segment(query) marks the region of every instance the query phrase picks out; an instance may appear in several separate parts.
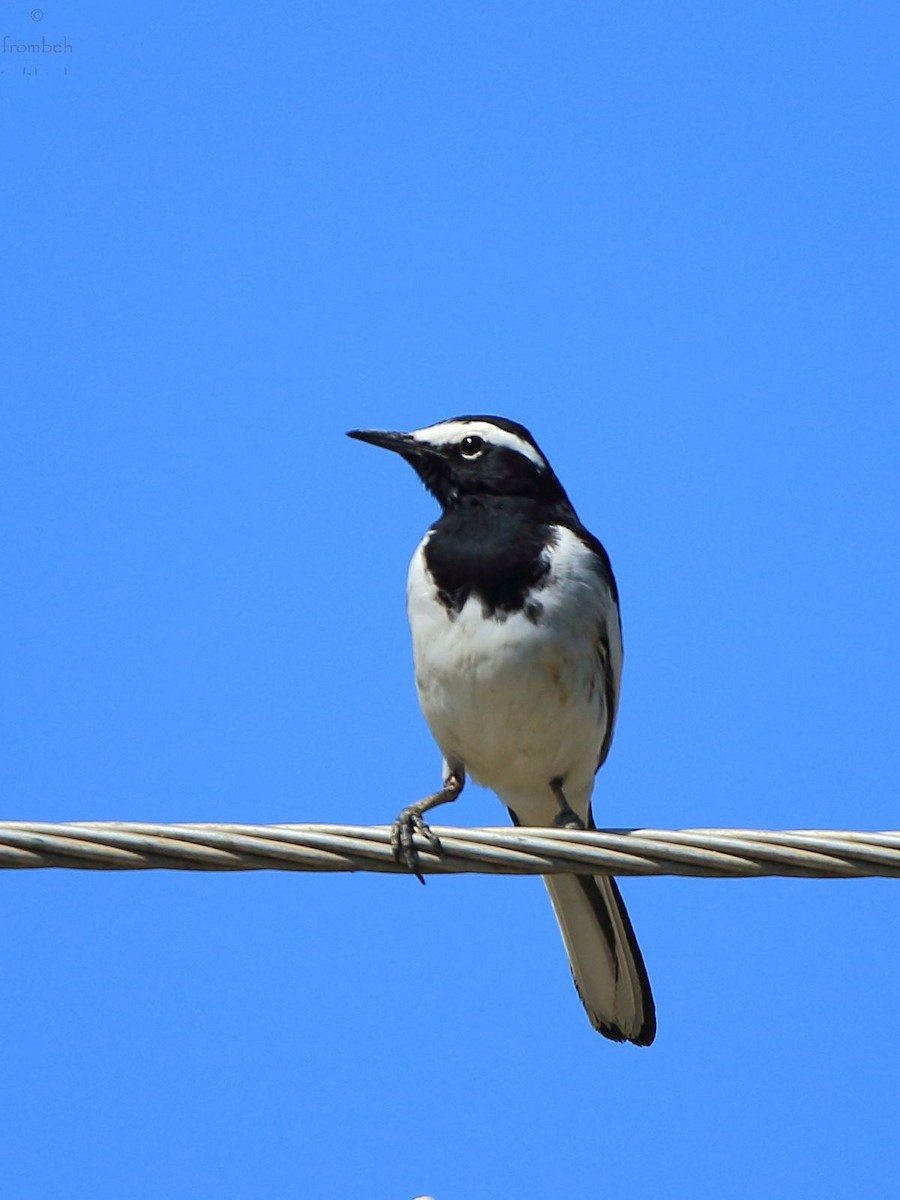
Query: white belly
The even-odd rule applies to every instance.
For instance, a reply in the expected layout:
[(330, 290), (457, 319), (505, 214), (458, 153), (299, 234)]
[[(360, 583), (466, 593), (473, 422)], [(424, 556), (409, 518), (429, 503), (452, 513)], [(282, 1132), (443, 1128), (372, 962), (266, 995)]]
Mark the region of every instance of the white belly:
[[(526, 821), (551, 819), (556, 806), (549, 789), (550, 780), (561, 779), (570, 803), (584, 818), (609, 717), (597, 648), (601, 620), (607, 620), (609, 599), (598, 592), (596, 575), (586, 573), (582, 586), (554, 587), (553, 565), (547, 586), (535, 594), (543, 609), (536, 623), (519, 611), (501, 618), (484, 616), (480, 599), (471, 596), (459, 613), (451, 613), (436, 598), (420, 548), (411, 562), (408, 590), (408, 609), (413, 641), (417, 688), (422, 711), (449, 765), (464, 768), (478, 782), (495, 790)], [(571, 570), (572, 546), (563, 546), (559, 566)], [(532, 814), (519, 810), (530, 803)]]

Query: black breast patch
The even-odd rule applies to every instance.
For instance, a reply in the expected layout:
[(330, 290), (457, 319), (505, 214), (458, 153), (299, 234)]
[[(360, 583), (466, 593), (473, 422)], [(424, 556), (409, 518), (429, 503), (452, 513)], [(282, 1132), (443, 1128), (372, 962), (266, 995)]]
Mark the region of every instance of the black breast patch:
[(551, 526), (539, 518), (531, 502), (517, 497), (472, 496), (460, 499), (434, 526), (424, 551), (425, 563), (438, 589), (438, 598), (451, 614), (458, 613), (472, 594), (480, 599), (485, 615), (503, 619), (510, 613), (523, 610), (530, 620), (537, 621), (541, 611), (540, 602), (531, 594), (545, 583), (550, 568), (543, 550), (555, 540)]

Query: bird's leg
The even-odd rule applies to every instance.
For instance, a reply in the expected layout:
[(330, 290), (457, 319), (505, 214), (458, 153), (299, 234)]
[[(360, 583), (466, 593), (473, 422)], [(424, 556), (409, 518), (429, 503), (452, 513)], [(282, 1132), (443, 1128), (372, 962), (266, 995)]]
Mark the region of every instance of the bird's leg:
[(557, 777), (550, 782), (550, 788), (559, 806), (559, 811), (552, 822), (555, 827), (585, 830), (585, 823), (574, 811), (570, 806), (563, 790), (561, 778)]
[(426, 840), (431, 851), (437, 854), (441, 853), (440, 841), (424, 820), (424, 814), (437, 806), (456, 800), (463, 788), (465, 780), (464, 770), (451, 770), (446, 776), (442, 789), (418, 802), (403, 809), (391, 826), (391, 845), (394, 858), (398, 863), (414, 873), (421, 883), (426, 883), (419, 869), (419, 856), (414, 841), (414, 835), (418, 834)]

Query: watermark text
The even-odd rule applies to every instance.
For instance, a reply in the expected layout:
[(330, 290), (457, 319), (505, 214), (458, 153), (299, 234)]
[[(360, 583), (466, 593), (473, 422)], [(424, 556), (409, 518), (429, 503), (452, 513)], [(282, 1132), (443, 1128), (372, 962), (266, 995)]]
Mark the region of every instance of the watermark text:
[(7, 33), (0, 44), (0, 53), (5, 54), (73, 54), (73, 45), (65, 35), (61, 41), (54, 42), (42, 36), (40, 44), (36, 42), (22, 43), (15, 42)]

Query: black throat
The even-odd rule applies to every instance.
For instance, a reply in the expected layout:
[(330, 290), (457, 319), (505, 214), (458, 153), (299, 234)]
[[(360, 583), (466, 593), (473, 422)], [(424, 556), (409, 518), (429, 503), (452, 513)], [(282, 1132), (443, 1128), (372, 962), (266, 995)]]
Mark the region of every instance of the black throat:
[(472, 595), (481, 601), (485, 615), (503, 619), (512, 612), (522, 611), (534, 621), (540, 613), (540, 602), (530, 594), (542, 586), (550, 568), (542, 551), (554, 540), (551, 517), (545, 505), (522, 496), (482, 495), (463, 496), (450, 506), (434, 526), (424, 551), (425, 563), (437, 586), (439, 599), (451, 614), (458, 613)]

